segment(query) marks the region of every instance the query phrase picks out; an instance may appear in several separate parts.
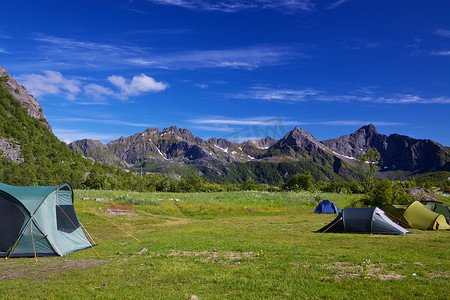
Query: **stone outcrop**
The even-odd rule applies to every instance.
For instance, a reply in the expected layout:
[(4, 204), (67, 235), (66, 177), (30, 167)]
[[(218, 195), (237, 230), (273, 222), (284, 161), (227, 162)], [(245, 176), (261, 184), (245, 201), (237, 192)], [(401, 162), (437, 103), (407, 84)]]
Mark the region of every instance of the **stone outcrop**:
[(21, 147), (20, 143), (17, 142), (12, 139), (8, 139), (0, 138), (0, 157), (2, 156), (7, 158), (12, 161), (17, 163), (21, 163), (25, 160), (21, 157)]
[(33, 117), (41, 121), (42, 124), (52, 131), (51, 127), (48, 123), (42, 109), (40, 103), (29, 94), (25, 87), (22, 86), (19, 82), (9, 75), (5, 69), (0, 66), (0, 84), (4, 87), (9, 90), (12, 96), (16, 99), (28, 110), (28, 114)]

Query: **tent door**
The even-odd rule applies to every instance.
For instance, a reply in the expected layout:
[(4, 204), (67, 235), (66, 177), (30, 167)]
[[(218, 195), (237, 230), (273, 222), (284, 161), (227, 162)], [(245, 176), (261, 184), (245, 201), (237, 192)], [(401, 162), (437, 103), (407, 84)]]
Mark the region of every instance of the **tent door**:
[(0, 193), (0, 252), (6, 252), (12, 247), (20, 233), (20, 232), (25, 221), (25, 216), (23, 212), (19, 209), (17, 205), (7, 198), (10, 198), (5, 195)]

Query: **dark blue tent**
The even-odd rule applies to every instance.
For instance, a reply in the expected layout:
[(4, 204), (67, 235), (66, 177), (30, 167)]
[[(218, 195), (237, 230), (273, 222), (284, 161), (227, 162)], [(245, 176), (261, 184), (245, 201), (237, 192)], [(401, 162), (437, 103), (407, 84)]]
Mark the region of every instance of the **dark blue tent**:
[(345, 207), (340, 213), (331, 223), (316, 231), (316, 232), (323, 233), (327, 232), (332, 233), (350, 233), (373, 234), (407, 234), (409, 231), (394, 222), (380, 209), (376, 207), (362, 208), (351, 208)]
[(318, 205), (315, 210), (314, 213), (321, 214), (338, 214), (339, 212), (339, 210), (337, 206), (332, 202), (328, 200), (322, 200)]

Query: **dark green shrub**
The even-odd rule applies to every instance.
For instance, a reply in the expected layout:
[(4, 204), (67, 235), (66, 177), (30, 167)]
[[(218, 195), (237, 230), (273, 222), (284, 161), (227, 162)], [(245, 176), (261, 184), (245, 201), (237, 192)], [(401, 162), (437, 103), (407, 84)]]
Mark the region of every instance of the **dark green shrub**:
[(410, 196), (401, 188), (401, 184), (392, 181), (387, 179), (382, 179), (374, 184), (372, 191), (365, 197), (360, 201), (366, 206), (375, 206), (380, 207), (386, 204), (405, 204), (413, 202), (414, 199)]

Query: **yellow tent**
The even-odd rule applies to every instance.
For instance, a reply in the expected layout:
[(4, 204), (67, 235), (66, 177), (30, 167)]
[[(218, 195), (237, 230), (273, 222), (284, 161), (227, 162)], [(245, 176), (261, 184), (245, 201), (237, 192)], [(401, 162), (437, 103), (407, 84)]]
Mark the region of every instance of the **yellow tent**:
[(429, 230), (446, 229), (446, 230), (450, 229), (450, 225), (446, 222), (446, 218), (442, 214), (438, 214), (429, 210), (422, 204), (418, 201), (416, 201), (411, 204), (408, 207), (403, 213), (403, 218), (414, 228), (418, 229)]

